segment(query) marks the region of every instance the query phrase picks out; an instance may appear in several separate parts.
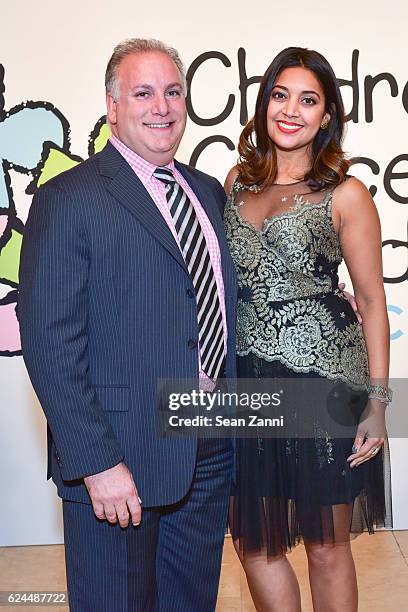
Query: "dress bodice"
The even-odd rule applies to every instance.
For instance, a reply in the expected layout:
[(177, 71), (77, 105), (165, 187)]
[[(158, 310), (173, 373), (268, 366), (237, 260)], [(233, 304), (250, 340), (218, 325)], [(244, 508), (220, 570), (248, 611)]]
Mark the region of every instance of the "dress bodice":
[(342, 258), (340, 242), (332, 222), (332, 206), (333, 190), (312, 193), (305, 182), (287, 186), (277, 185), (271, 196), (275, 201), (277, 213), (269, 216), (258, 229), (241, 214), (247, 205), (246, 196), (250, 191), (236, 178), (225, 208), (225, 227), (238, 278), (237, 344), (239, 356), (251, 352), (264, 359), (271, 361), (277, 359), (298, 373), (313, 371), (320, 375), (342, 379), (355, 385), (365, 384), (367, 374), (367, 355), (362, 331), (350, 306), (338, 287), (338, 268)]

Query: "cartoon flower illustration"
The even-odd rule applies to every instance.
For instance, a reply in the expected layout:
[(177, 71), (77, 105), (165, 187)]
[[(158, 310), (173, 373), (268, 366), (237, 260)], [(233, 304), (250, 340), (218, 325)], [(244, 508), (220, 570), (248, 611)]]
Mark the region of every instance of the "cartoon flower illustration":
[[(0, 356), (11, 356), (21, 354), (21, 348), (16, 310), (19, 262), (24, 225), (19, 216), (13, 194), (12, 184), (14, 172), (33, 176), (26, 190), (26, 194), (33, 194), (37, 188), (51, 178), (81, 162), (82, 158), (69, 153), (69, 123), (62, 113), (49, 102), (41, 101), (31, 101), (23, 102), (7, 111), (4, 110), (5, 102), (4, 68), (0, 64), (0, 155), (2, 162), (0, 168)], [(90, 155), (100, 150), (105, 146), (109, 133), (104, 117), (100, 117), (90, 136), (88, 151)]]

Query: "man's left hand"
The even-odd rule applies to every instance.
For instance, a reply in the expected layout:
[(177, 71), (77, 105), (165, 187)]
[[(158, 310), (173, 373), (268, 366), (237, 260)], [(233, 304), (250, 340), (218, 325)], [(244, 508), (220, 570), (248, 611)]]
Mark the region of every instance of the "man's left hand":
[(340, 282), (338, 286), (339, 288), (343, 293), (356, 315), (357, 319), (360, 324), (362, 324), (362, 318), (358, 310), (357, 304), (354, 295), (344, 290), (346, 285), (344, 284), (346, 283)]

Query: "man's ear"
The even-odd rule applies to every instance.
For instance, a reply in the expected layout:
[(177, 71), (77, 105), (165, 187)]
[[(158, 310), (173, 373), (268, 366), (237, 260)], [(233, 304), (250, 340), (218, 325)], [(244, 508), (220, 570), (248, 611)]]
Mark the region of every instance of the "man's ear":
[(111, 125), (115, 125), (117, 121), (117, 115), (116, 111), (117, 103), (111, 93), (108, 93), (106, 96), (107, 118), (108, 117), (109, 122)]

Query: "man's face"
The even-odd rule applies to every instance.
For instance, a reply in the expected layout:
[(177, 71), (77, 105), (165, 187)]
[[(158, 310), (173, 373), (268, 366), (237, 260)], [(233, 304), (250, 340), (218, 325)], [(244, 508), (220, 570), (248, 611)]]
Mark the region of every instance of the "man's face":
[(176, 65), (165, 53), (158, 51), (149, 51), (126, 56), (119, 65), (117, 74), (119, 95), (117, 101), (108, 93), (107, 98), (107, 109), (112, 133), (127, 146), (147, 161), (158, 166), (168, 164), (174, 157), (185, 129), (187, 115), (182, 78)]

